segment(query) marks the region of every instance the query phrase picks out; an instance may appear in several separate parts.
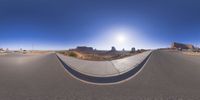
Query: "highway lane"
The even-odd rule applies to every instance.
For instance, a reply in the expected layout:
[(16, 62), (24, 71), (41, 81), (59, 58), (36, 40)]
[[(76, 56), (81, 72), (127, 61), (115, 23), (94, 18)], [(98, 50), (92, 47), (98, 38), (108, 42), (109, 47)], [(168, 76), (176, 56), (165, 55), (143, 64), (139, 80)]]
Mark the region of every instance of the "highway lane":
[(51, 54), (36, 56), (0, 56), (0, 96), (1, 100), (68, 100), (121, 100), (156, 100), (178, 100), (176, 99), (185, 100), (199, 100), (200, 88), (200, 60), (199, 62), (200, 57), (196, 57), (183, 55), (179, 53), (170, 51), (154, 51), (148, 61), (144, 66), (143, 70), (130, 80), (120, 84), (101, 86), (84, 83), (70, 76), (65, 70), (63, 66), (57, 58), (55, 54)]

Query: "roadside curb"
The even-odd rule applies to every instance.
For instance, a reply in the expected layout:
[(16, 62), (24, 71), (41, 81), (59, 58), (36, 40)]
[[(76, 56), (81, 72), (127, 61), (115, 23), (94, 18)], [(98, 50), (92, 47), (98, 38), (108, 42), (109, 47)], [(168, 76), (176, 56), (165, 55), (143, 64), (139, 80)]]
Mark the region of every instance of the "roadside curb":
[(125, 73), (114, 76), (104, 77), (98, 77), (94, 76), (86, 75), (75, 70), (69, 66), (63, 61), (62, 60), (58, 55), (56, 55), (59, 60), (67, 71), (72, 75), (77, 78), (88, 83), (97, 84), (101, 84), (99, 85), (106, 84), (110, 84), (119, 82), (127, 79), (131, 77), (132, 76), (133, 76), (142, 69), (143, 66), (147, 61), (152, 53), (152, 51), (143, 61), (134, 68), (130, 70)]

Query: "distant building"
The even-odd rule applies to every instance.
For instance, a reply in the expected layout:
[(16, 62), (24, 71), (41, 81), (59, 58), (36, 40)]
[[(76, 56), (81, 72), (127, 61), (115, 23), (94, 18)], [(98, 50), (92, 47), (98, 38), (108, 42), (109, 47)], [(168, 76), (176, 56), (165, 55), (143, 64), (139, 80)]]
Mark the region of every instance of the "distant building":
[(185, 44), (181, 43), (173, 42), (171, 46), (171, 48), (176, 49), (183, 50), (181, 49), (192, 50), (196, 48), (191, 44)]
[(9, 52), (9, 49), (7, 47), (6, 52)]
[(3, 48), (0, 48), (0, 52), (4, 52)]
[(116, 49), (113, 45), (111, 48), (111, 51), (116, 51)]
[(20, 52), (23, 52), (23, 50), (24, 49), (20, 48)]

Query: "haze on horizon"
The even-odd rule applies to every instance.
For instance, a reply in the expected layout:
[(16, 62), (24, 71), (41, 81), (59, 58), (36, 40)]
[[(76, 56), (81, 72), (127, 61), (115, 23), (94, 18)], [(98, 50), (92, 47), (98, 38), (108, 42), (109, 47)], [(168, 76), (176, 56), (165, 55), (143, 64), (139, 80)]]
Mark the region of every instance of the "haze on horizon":
[(153, 48), (168, 47), (170, 43), (175, 41), (177, 42), (190, 43), (199, 46), (200, 42), (200, 10), (200, 1), (196, 0), (191, 1), (191, 0), (141, 0), (56, 0), (52, 1), (44, 0), (0, 0), (0, 48), (4, 48), (17, 49), (21, 48), (26, 49), (40, 49), (45, 50), (49, 49), (54, 50), (73, 48), (77, 46), (91, 46), (98, 49), (109, 49), (113, 46), (120, 50), (123, 48), (128, 49), (132, 47), (141, 48)]

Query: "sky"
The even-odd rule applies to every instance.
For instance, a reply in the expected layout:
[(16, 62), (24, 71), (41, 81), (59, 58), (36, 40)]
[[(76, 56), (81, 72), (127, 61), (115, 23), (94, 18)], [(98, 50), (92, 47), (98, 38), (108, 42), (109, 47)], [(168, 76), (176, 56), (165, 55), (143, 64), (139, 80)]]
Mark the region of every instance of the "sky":
[(128, 50), (135, 46), (137, 49), (146, 48), (154, 48), (169, 47), (172, 42), (178, 42), (194, 44), (196, 46), (200, 46), (200, 0), (0, 0), (0, 48), (18, 49), (23, 48), (23, 49), (60, 50), (74, 48), (77, 46), (91, 46), (97, 49), (110, 49), (113, 45), (119, 50), (124, 48)]

